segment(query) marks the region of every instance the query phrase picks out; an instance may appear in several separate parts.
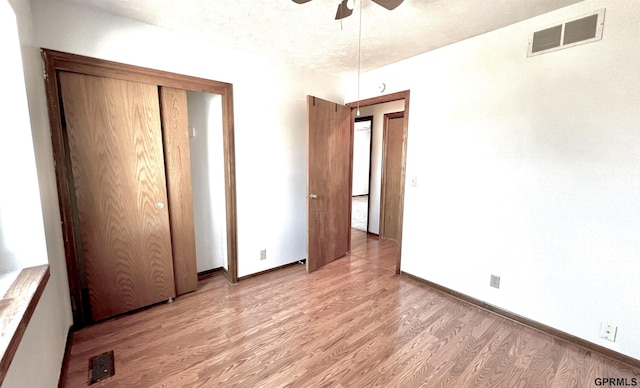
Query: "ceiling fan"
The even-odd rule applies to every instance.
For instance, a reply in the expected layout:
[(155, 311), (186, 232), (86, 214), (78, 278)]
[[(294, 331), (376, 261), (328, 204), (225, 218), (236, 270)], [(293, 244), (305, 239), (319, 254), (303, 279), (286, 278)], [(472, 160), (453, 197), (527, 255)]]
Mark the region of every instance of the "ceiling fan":
[[(347, 17), (352, 15), (354, 6), (354, 0), (342, 0), (338, 6), (336, 15), (335, 20), (339, 20)], [(370, 0), (375, 3), (389, 10), (392, 10), (399, 6), (404, 0)], [(311, 1), (312, 0), (292, 0), (294, 3), (301, 4)]]

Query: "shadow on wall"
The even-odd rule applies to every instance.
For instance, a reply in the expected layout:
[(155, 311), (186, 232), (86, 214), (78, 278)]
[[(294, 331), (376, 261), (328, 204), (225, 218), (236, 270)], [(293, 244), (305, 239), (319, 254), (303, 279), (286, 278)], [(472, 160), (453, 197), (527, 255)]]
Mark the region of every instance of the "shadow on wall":
[(7, 245), (7, 240), (4, 233), (2, 209), (0, 207), (0, 295), (4, 295), (15, 279), (20, 271), (20, 266), (16, 259), (15, 254), (11, 251)]
[(0, 181), (3, 185), (0, 189), (0, 273), (18, 270), (22, 268), (47, 263), (47, 255), (43, 224), (42, 207), (36, 169), (34, 147), (31, 128), (31, 122), (25, 86), (25, 76), (16, 15), (9, 3), (1, 1), (0, 8), (0, 50), (3, 54), (2, 69), (0, 73), (0, 82), (2, 89), (0, 96), (0, 114), (3, 119), (3, 126), (0, 132)]
[(222, 267), (228, 270), (227, 255), (226, 204), (224, 178), (224, 167), (222, 117), (222, 100), (220, 95), (188, 91), (187, 94), (190, 135), (190, 153), (196, 241), (197, 271), (201, 272)]

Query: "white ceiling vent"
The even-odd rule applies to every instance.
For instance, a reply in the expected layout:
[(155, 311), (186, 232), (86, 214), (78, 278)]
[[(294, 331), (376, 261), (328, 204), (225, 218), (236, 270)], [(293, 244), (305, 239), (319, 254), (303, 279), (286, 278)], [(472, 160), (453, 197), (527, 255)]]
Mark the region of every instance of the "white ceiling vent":
[(589, 15), (558, 25), (550, 27), (534, 32), (529, 43), (527, 56), (529, 57), (578, 45), (597, 41), (602, 39), (602, 35), (604, 22), (605, 9), (603, 8)]

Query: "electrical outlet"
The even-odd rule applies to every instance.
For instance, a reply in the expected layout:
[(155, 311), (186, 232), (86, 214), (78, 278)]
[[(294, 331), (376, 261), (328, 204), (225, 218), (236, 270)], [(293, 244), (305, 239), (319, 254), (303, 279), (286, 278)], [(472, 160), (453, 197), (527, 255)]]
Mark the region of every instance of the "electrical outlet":
[(500, 285), (500, 277), (492, 274), (491, 277), (490, 282), (490, 286), (499, 289)]
[(266, 256), (267, 252), (266, 249), (264, 249), (260, 251), (260, 260), (266, 260)]
[(601, 323), (600, 334), (600, 338), (606, 339), (610, 341), (615, 342), (615, 339), (617, 331), (617, 326), (607, 323)]

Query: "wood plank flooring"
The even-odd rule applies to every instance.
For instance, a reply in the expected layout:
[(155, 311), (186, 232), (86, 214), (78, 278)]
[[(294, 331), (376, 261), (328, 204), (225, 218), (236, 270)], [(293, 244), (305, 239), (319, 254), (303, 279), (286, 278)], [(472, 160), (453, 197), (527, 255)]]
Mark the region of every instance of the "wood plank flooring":
[(310, 274), (306, 274), (303, 265), (289, 267), (230, 285), (221, 274), (200, 282), (196, 292), (179, 297), (173, 304), (163, 304), (84, 329), (74, 334), (66, 383), (67, 387), (85, 387), (88, 383), (88, 359), (111, 349), (115, 351), (115, 375), (91, 387), (371, 387), (595, 387), (597, 377), (637, 378), (640, 385), (640, 371), (497, 316), (395, 273), (396, 245), (390, 241), (380, 241), (353, 230), (352, 253)]

